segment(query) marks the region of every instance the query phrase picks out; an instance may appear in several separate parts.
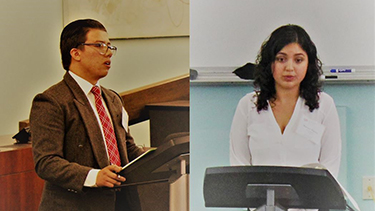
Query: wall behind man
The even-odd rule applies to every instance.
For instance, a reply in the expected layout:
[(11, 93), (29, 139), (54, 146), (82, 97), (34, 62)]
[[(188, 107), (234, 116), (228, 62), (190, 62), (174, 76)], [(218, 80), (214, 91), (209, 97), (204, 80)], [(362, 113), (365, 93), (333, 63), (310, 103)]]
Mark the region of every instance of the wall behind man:
[(32, 1), (20, 0), (14, 1), (1, 1), (0, 12), (0, 33), (1, 47), (0, 55), (2, 67), (1, 66), (0, 99), (1, 110), (0, 115), (0, 135), (11, 134), (18, 132), (18, 121), (28, 119), (28, 115), (30, 110), (31, 102), (36, 93), (44, 90), (51, 84), (60, 80), (63, 72), (61, 66), (58, 41), (62, 26), (62, 12), (61, 1), (48, 1), (38, 0)]
[[(0, 55), (2, 67), (0, 102), (1, 111), (0, 116), (0, 135), (11, 134), (18, 132), (18, 122), (28, 118), (32, 100), (36, 94), (43, 91), (53, 84), (61, 80), (65, 71), (62, 67), (59, 49), (59, 42), (60, 34), (63, 28), (62, 0), (55, 0), (51, 1), (39, 0), (30, 1), (24, 0), (1, 1), (0, 14), (0, 26), (1, 50)], [(112, 67), (108, 76), (101, 81), (102, 85), (120, 92), (188, 73), (189, 61), (189, 37), (180, 37), (178, 38), (165, 38), (130, 40), (116, 40), (112, 41), (119, 49), (116, 55), (112, 60)], [(130, 128), (139, 144), (147, 143), (148, 134), (144, 128), (148, 126), (146, 121), (141, 128)]]

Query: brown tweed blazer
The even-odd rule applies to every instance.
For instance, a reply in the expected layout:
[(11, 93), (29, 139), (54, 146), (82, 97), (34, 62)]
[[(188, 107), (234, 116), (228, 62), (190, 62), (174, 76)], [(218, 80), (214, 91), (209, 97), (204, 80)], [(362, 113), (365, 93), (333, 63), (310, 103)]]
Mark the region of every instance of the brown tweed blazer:
[[(56, 84), (34, 98), (30, 115), (30, 126), (35, 166), (35, 170), (40, 177), (45, 180), (45, 185), (39, 210), (114, 210), (116, 198), (116, 193), (114, 190), (105, 188), (84, 188), (84, 182), (89, 171), (94, 168), (101, 169), (109, 165), (104, 143), (99, 125), (94, 113), (85, 94), (69, 73), (66, 73), (62, 81)], [(122, 165), (124, 165), (141, 154), (143, 151), (135, 145), (132, 137), (125, 130), (122, 124), (122, 102), (120, 98), (116, 93), (102, 87), (103, 97), (111, 115), (118, 144)]]

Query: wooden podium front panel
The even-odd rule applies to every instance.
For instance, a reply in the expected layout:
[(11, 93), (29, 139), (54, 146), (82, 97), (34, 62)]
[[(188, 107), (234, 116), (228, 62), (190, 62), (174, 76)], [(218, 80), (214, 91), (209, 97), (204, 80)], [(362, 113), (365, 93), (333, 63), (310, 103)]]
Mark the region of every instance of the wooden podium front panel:
[(0, 210), (12, 210), (29, 211), (38, 210), (38, 208), (43, 189), (44, 181), (37, 176), (34, 169), (34, 165), (32, 155), (31, 144), (16, 144), (14, 145), (0, 146)]

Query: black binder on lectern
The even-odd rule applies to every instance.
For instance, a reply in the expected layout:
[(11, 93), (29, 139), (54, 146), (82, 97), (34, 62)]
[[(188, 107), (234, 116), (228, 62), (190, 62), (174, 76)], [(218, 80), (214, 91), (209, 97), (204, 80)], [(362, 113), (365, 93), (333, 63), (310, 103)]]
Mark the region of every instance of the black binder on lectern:
[(169, 140), (160, 146), (154, 151), (150, 152), (132, 164), (123, 169), (119, 174), (125, 177), (126, 181), (119, 186), (116, 186), (116, 188), (120, 187), (160, 182), (165, 182), (169, 180), (172, 175), (177, 173), (174, 169), (169, 167), (178, 162), (182, 159), (181, 156), (189, 153), (189, 135), (174, 138)]
[(327, 170), (319, 169), (296, 167), (253, 166), (232, 166), (228, 167), (215, 167), (206, 169), (204, 181), (204, 198), (206, 207), (229, 207), (258, 208), (264, 206), (267, 202), (268, 190), (273, 190), (274, 196), (275, 204), (285, 209), (290, 208), (318, 209), (324, 210), (333, 209), (345, 209), (346, 202), (341, 189), (339, 185), (333, 177)]

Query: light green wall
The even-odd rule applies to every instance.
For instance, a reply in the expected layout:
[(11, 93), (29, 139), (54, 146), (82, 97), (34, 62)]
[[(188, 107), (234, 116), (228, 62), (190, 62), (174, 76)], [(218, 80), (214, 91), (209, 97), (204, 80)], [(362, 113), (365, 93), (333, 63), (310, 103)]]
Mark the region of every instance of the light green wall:
[[(219, 85), (215, 86), (211, 85), (194, 85), (190, 87), (190, 135), (191, 141), (190, 148), (191, 152), (190, 163), (191, 168), (190, 199), (190, 209), (200, 211), (207, 210), (213, 211), (242, 210), (244, 209), (209, 208), (205, 208), (203, 196), (203, 182), (205, 169), (209, 167), (222, 166), (229, 166), (229, 134), (233, 116), (238, 102), (245, 94), (253, 90), (252, 86), (240, 85), (233, 85)], [(346, 134), (346, 164), (346, 178), (344, 178), (344, 183), (348, 192), (352, 195), (363, 211), (371, 210), (375, 210), (375, 203), (371, 200), (362, 200), (362, 177), (375, 175), (375, 92), (375, 84), (337, 85), (327, 85), (323, 89), (334, 98), (337, 107), (346, 109), (346, 131), (342, 132)]]

